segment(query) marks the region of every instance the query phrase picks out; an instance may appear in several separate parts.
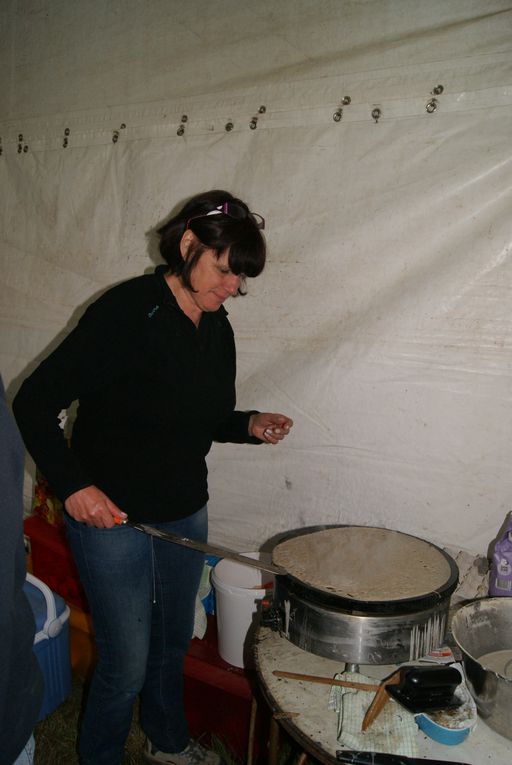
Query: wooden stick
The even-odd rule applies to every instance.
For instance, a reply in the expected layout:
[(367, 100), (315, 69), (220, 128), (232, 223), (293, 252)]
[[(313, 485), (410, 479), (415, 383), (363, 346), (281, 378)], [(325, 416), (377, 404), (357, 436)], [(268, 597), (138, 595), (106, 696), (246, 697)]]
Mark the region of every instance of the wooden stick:
[(361, 729), (363, 732), (367, 730), (381, 712), (389, 699), (389, 695), (387, 691), (387, 685), (395, 685), (400, 682), (401, 672), (398, 670), (381, 683), (370, 705), (367, 710), (362, 723)]
[(361, 683), (311, 675), (275, 670), (272, 673), (277, 677), (310, 682), (351, 688), (361, 690), (374, 692), (378, 691), (380, 686), (366, 683)]
[(248, 740), (247, 761), (247, 765), (253, 765), (254, 759), (254, 744), (256, 723), (257, 711), (257, 702), (254, 696), (252, 697), (251, 706)]
[(389, 699), (386, 687), (383, 683), (376, 693), (362, 721), (361, 729), (363, 732), (367, 730), (383, 709)]
[(273, 716), (270, 721), (270, 727), (268, 747), (268, 765), (278, 765), (279, 759), (279, 750), (280, 726)]

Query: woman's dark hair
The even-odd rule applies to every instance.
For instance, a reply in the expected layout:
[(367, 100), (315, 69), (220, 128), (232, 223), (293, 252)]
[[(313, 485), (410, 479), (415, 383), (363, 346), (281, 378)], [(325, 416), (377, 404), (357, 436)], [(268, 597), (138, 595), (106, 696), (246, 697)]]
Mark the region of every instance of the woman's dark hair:
[[(264, 268), (266, 256), (266, 245), (261, 230), (262, 226), (258, 216), (252, 214), (245, 203), (224, 190), (212, 190), (192, 197), (179, 212), (156, 231), (160, 236), (159, 248), (161, 256), (168, 264), (172, 273), (180, 277), (183, 283), (188, 289), (192, 289), (190, 278), (193, 270), (199, 259), (206, 249), (214, 249), (218, 258), (227, 248), (229, 251), (229, 267), (234, 274), (250, 277), (257, 277)], [(191, 249), (187, 258), (183, 258), (180, 251), (181, 238), (187, 229), (191, 230), (200, 242)], [(209, 214), (226, 204), (226, 212), (217, 212)], [(232, 216), (229, 212), (236, 212), (236, 217)], [(238, 294), (244, 294), (241, 289)]]

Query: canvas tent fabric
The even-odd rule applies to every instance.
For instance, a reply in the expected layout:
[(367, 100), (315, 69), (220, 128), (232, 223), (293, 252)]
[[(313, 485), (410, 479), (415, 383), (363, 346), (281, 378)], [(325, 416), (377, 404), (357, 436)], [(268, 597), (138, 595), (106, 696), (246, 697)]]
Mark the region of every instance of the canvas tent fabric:
[[(285, 412), (296, 421), (291, 435), (279, 448), (215, 445), (209, 457), (211, 540), (249, 550), (284, 530), (308, 525), (343, 523), (384, 526), (478, 553), (485, 552), (511, 504), (511, 241), (512, 3), (501, 0), (364, 1), (294, 0), (255, 3), (238, 1), (62, 2), (7, 2), (0, 58), (0, 90), (5, 96), (0, 117), (0, 233), (0, 367), (11, 397), (34, 364), (72, 327), (90, 301), (112, 284), (145, 271), (158, 261), (152, 230), (189, 195), (208, 188), (228, 188), (265, 217), (270, 260), (263, 274), (249, 285), (249, 295), (227, 303), (238, 346), (238, 407)], [(29, 464), (26, 493), (29, 502), (32, 468)]]

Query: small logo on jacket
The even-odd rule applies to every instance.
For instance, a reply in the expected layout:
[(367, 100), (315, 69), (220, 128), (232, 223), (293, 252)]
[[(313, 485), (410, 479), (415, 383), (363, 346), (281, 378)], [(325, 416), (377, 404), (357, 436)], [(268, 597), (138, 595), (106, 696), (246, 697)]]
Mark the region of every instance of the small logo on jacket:
[(156, 313), (159, 309), (159, 305), (155, 305), (148, 313), (148, 318), (152, 318)]

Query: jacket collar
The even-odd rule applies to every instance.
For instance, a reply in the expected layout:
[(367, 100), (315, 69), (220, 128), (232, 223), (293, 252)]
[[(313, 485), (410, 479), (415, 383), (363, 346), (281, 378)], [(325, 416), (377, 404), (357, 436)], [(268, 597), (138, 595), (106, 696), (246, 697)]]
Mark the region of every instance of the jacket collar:
[[(172, 291), (169, 287), (164, 277), (170, 268), (165, 264), (163, 265), (158, 265), (155, 269), (154, 274), (157, 280), (162, 296), (162, 301), (164, 305), (169, 305), (176, 309), (181, 310)], [(222, 304), (217, 311), (210, 313), (214, 316), (227, 316), (228, 312)]]

